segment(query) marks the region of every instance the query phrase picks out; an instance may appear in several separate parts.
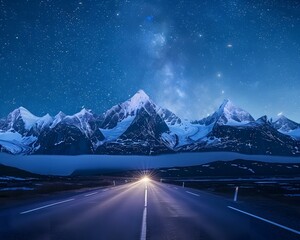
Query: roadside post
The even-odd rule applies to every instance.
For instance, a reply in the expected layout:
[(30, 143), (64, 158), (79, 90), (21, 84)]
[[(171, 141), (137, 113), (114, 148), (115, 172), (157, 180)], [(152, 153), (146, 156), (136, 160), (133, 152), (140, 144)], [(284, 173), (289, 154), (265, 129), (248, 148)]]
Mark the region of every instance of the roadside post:
[(234, 198), (234, 202), (236, 202), (238, 197), (238, 191), (239, 187), (236, 187), (235, 190)]

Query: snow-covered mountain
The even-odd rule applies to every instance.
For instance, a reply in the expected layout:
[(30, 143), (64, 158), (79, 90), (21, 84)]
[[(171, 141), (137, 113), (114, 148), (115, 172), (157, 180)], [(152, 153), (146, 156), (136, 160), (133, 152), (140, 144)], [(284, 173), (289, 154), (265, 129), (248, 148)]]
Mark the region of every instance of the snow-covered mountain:
[(287, 135), (294, 137), (292, 138), (300, 139), (300, 124), (297, 123), (289, 119), (283, 115), (282, 115), (277, 119), (273, 120), (272, 118), (271, 121), (272, 126), (280, 132)]
[(250, 122), (251, 122), (255, 121), (253, 117), (246, 111), (240, 108), (235, 106), (230, 100), (224, 100), (224, 101), (217, 111), (210, 116), (207, 117), (200, 121), (200, 123), (207, 125), (215, 124), (222, 125), (235, 126), (244, 125)]
[(216, 124), (207, 136), (199, 141), (183, 147), (181, 151), (227, 151), (244, 153), (248, 154), (269, 155), (300, 155), (300, 142), (286, 135), (281, 133), (272, 127), (266, 116), (264, 116), (254, 121), (252, 121), (242, 125), (222, 125)]
[(90, 137), (92, 135), (93, 131), (93, 130), (89, 123), (91, 122), (95, 122), (96, 117), (91, 111), (84, 108), (81, 111), (73, 115), (65, 115), (64, 113), (60, 112), (56, 115), (53, 122), (50, 126), (51, 129), (55, 128), (57, 125), (62, 124), (73, 126), (79, 129), (86, 137)]
[(101, 119), (100, 129), (108, 141), (112, 141), (117, 139), (124, 133), (134, 120), (135, 118), (141, 110), (151, 113), (156, 112), (157, 107), (143, 90), (139, 90), (135, 95), (128, 100), (124, 102), (114, 106), (110, 109), (104, 113)]
[(190, 144), (196, 144), (201, 141), (205, 142), (208, 136), (219, 126), (227, 125), (228, 126), (240, 126), (248, 124), (255, 121), (253, 117), (249, 113), (242, 109), (238, 107), (234, 106), (232, 102), (228, 100), (224, 100), (224, 101), (221, 105), (218, 110), (206, 118), (199, 121), (192, 121), (194, 122), (187, 121), (183, 121), (179, 124), (175, 124), (174, 126), (170, 126), (171, 131), (177, 135), (180, 140), (178, 145), (179, 147), (183, 146), (187, 146)]
[(97, 122), (97, 116), (90, 111), (92, 110), (82, 109), (81, 111), (73, 115), (67, 115), (60, 111), (54, 118), (52, 123), (47, 130), (43, 132), (39, 137), (38, 142), (41, 146), (37, 152), (43, 154), (45, 153), (50, 154), (86, 154), (93, 153), (94, 149), (98, 146), (98, 142), (103, 140), (105, 138), (99, 129)]
[(21, 106), (12, 112), (5, 118), (0, 120), (0, 151), (15, 154), (120, 154), (145, 154), (143, 155), (182, 152), (209, 151), (228, 151), (252, 154), (283, 155), (300, 155), (300, 125), (282, 116), (274, 121), (264, 116), (256, 120), (246, 111), (233, 105), (228, 99), (224, 101), (216, 112), (204, 119), (197, 121), (183, 120), (167, 109), (162, 108), (154, 103), (144, 91), (140, 90), (128, 100), (113, 107), (101, 115), (96, 115), (90, 110), (84, 109), (73, 115), (67, 115), (61, 112), (52, 118), (49, 114), (41, 117), (37, 117)]
[(102, 142), (103, 144), (98, 146), (97, 153), (106, 153), (108, 148), (111, 154), (121, 151), (124, 154), (132, 154), (138, 151), (138, 152), (146, 154), (157, 153), (163, 151), (168, 151), (168, 145), (163, 141), (162, 134), (164, 133), (168, 133), (169, 129), (166, 123), (160, 115), (161, 108), (156, 105), (143, 90), (139, 90), (135, 95), (128, 100), (111, 108), (100, 117), (100, 130), (103, 134), (105, 138)]
[(25, 108), (24, 107), (20, 107), (9, 113), (6, 118), (1, 120), (0, 131), (0, 146), (2, 152), (7, 152), (15, 154), (29, 154), (38, 150), (39, 146), (37, 143), (38, 137), (42, 130), (50, 126), (53, 120), (49, 113), (42, 117), (38, 117), (34, 115)]
[(2, 130), (10, 131), (14, 131), (18, 132), (23, 135), (31, 135), (35, 132), (39, 132), (44, 128), (48, 127), (52, 124), (53, 120), (53, 118), (48, 114), (42, 117), (38, 117), (34, 115), (25, 108), (24, 107), (20, 107), (8, 114), (7, 118), (3, 121)]

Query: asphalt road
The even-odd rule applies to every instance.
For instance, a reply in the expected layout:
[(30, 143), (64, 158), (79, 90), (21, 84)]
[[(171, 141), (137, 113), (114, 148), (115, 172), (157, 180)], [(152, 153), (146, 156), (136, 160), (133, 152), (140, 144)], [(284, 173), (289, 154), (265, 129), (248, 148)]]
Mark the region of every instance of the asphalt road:
[(226, 240), (258, 240), (262, 239), (283, 240), (300, 239), (300, 229), (285, 225), (284, 221), (280, 222), (262, 214), (253, 213), (250, 209), (245, 209), (239, 204), (221, 197), (193, 189), (183, 188), (151, 181), (147, 183), (141, 181), (111, 188), (94, 190), (75, 195), (65, 194), (56, 199), (43, 200), (28, 204), (0, 210), (0, 239), (7, 240), (13, 239), (20, 240), (24, 239), (37, 240), (74, 240), (78, 239), (117, 240), (153, 239), (162, 240), (181, 239), (186, 240), (201, 239)]

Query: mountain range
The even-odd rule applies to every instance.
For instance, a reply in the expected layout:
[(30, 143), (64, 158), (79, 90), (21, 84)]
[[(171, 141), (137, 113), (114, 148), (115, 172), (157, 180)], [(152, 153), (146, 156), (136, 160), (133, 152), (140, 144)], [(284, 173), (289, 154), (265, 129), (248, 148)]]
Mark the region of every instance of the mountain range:
[(168, 109), (162, 108), (155, 104), (144, 91), (140, 90), (128, 100), (113, 107), (104, 113), (99, 115), (86, 108), (73, 115), (67, 115), (62, 112), (53, 117), (48, 114), (42, 117), (37, 117), (24, 108), (20, 107), (11, 112), (7, 117), (0, 120), (0, 151), (6, 153), (27, 155), (32, 154), (72, 155), (87, 154), (150, 155), (184, 152), (222, 151), (238, 152), (248, 154), (300, 156), (300, 124), (289, 119), (284, 116), (280, 116), (276, 119), (269, 119), (265, 116), (255, 120), (250, 113), (236, 106), (229, 100), (225, 100), (216, 112), (204, 119), (193, 121), (182, 119)]

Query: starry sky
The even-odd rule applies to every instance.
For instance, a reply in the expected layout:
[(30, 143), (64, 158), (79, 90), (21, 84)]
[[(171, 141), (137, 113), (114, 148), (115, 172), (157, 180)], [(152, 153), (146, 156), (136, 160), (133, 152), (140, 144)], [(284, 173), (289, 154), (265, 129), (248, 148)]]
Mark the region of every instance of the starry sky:
[(266, 114), (271, 117), (283, 114), (300, 123), (300, 0), (294, 0), (158, 0), (67, 0), (0, 0), (0, 116), (5, 116), (15, 108), (23, 106), (38, 116), (48, 113), (54, 115), (61, 110), (68, 114), (74, 114), (84, 107), (92, 109), (95, 113), (101, 113), (118, 103), (124, 101), (141, 88), (159, 105), (168, 108), (181, 117), (192, 119), (200, 119), (215, 111), (224, 99), (229, 99), (252, 114), (256, 118)]

